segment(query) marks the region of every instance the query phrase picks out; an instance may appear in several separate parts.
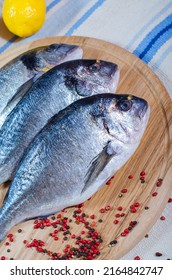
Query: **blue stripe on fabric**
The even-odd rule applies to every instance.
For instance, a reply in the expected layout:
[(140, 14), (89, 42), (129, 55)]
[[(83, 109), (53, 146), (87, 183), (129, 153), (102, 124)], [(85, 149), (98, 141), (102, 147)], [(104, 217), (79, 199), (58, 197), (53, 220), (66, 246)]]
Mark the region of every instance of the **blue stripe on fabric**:
[[(12, 38), (1, 47), (0, 48), (0, 53), (4, 52), (4, 51), (10, 47), (19, 37), (17, 36), (13, 36)], [(63, 0), (54, 0), (54, 1), (50, 3), (47, 7), (47, 12), (48, 12), (56, 5), (61, 1)]]
[(147, 63), (151, 62), (150, 61), (163, 44), (169, 40), (172, 36), (172, 23), (165, 28), (160, 31), (158, 35), (154, 37), (154, 39), (150, 42), (145, 50), (138, 57)]
[(47, 9), (47, 13), (48, 12), (60, 2), (62, 0), (54, 0), (53, 2), (48, 5), (46, 11)]
[(105, 0), (99, 0), (79, 19), (78, 20), (65, 34), (67, 36), (71, 36), (78, 27), (82, 24), (93, 14), (95, 10), (99, 8), (100, 6), (104, 4)]
[(141, 34), (156, 20), (161, 16), (164, 14), (162, 13), (166, 13), (172, 5), (172, 1), (170, 1), (167, 5), (152, 18), (151, 19), (149, 22), (144, 25), (141, 29), (128, 44), (125, 48), (129, 50), (134, 43)]
[(165, 52), (164, 50), (164, 52), (152, 67), (153, 70), (156, 71), (167, 57), (171, 52), (172, 54), (172, 45), (170, 45), (166, 50)]
[[(161, 22), (156, 26), (155, 26), (151, 32), (149, 32), (147, 36), (143, 39), (139, 45), (134, 51), (133, 53), (138, 56), (142, 59), (146, 54), (149, 50), (155, 43), (160, 36), (161, 38), (163, 34), (170, 29), (171, 29), (172, 19), (172, 14), (171, 14)], [(161, 45), (162, 46), (164, 42), (167, 42), (162, 40)]]
[(1, 47), (0, 48), (0, 53), (4, 52), (6, 49), (10, 47), (10, 45), (18, 39), (18, 36), (15, 36), (13, 37)]

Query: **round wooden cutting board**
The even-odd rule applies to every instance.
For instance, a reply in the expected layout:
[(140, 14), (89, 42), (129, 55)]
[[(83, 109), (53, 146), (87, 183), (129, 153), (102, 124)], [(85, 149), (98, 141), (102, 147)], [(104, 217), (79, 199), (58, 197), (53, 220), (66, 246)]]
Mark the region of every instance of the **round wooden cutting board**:
[[(117, 46), (100, 40), (82, 37), (56, 37), (41, 40), (20, 46), (5, 53), (0, 56), (0, 66), (23, 52), (36, 47), (53, 43), (66, 43), (79, 45), (83, 48), (84, 54), (84, 58), (106, 60), (117, 63), (120, 69), (120, 81), (117, 89), (117, 93), (129, 93), (146, 99), (150, 105), (151, 113), (148, 125), (139, 147), (127, 163), (116, 173), (114, 178), (100, 190), (89, 200), (85, 202), (82, 208), (72, 207), (65, 210), (58, 218), (60, 224), (55, 228), (51, 225), (53, 219), (57, 220), (57, 212), (55, 218), (49, 217), (50, 225), (45, 226), (46, 222), (44, 220), (44, 228), (34, 229), (34, 220), (28, 221), (14, 227), (11, 231), (14, 237), (14, 241), (7, 237), (0, 244), (0, 256), (4, 255), (8, 259), (12, 258), (17, 259), (51, 259), (54, 252), (64, 254), (63, 250), (68, 243), (71, 247), (67, 249), (69, 251), (74, 247), (79, 248), (80, 244), (75, 244), (76, 240), (75, 236), (84, 239), (88, 239), (88, 230), (82, 220), (83, 217), (92, 231), (98, 232), (100, 244), (96, 245), (100, 253), (94, 258), (99, 259), (119, 259), (136, 245), (149, 231), (160, 215), (165, 206), (172, 191), (172, 147), (171, 143), (172, 137), (172, 102), (166, 90), (156, 75), (140, 60), (132, 54)], [(34, 238), (46, 242), (41, 248), (47, 249), (40, 254), (35, 247), (27, 248), (27, 244), (31, 242)], [(64, 217), (68, 217), (69, 232), (64, 234), (62, 227)], [(7, 184), (0, 188), (0, 197), (2, 201), (8, 187)], [(56, 235), (59, 240), (54, 240), (50, 233), (54, 232), (54, 230), (60, 230)], [(146, 173), (144, 180), (139, 178), (142, 170)], [(80, 222), (72, 214), (82, 216)], [(158, 179), (162, 179), (161, 184), (157, 186)], [(79, 208), (83, 212), (75, 214), (78, 210)], [(129, 206), (136, 204), (135, 209)], [(113, 220), (118, 220), (119, 222), (115, 224)], [(129, 175), (133, 175), (133, 178), (128, 178)], [(135, 220), (135, 224), (130, 222)], [(5, 244), (7, 242), (11, 243), (9, 245)], [(23, 243), (24, 239), (26, 244)]]

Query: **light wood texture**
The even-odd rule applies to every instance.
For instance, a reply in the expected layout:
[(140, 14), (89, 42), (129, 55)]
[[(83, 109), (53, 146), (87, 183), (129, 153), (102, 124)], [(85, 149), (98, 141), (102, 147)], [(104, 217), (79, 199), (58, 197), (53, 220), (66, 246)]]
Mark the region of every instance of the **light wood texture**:
[[(167, 202), (172, 189), (172, 147), (171, 143), (172, 135), (172, 103), (170, 98), (164, 87), (156, 75), (141, 61), (132, 54), (117, 46), (100, 40), (82, 37), (58, 37), (54, 38), (48, 38), (20, 46), (7, 52), (0, 56), (0, 67), (14, 57), (29, 49), (39, 46), (57, 42), (76, 44), (81, 46), (84, 51), (84, 58), (108, 60), (117, 63), (120, 69), (120, 80), (117, 93), (130, 93), (144, 98), (149, 102), (151, 109), (151, 113), (149, 123), (143, 138), (139, 147), (135, 153), (130, 159), (116, 174), (110, 185), (106, 185), (92, 197), (93, 198), (85, 203), (83, 210), (87, 215), (96, 214), (95, 220), (97, 224), (95, 228), (101, 234), (103, 241), (100, 247), (100, 254), (96, 259), (118, 259), (134, 247), (149, 231), (159, 217)], [(66, 243), (74, 244), (74, 240), (70, 239), (62, 243), (62, 234), (58, 241), (54, 241), (48, 234), (54, 230), (49, 228), (36, 230), (33, 229), (33, 221), (28, 221), (14, 227), (11, 231), (14, 235), (15, 241), (8, 247), (4, 245), (7, 239), (1, 242), (0, 247), (0, 256), (4, 255), (8, 258), (12, 257), (16, 259), (48, 259), (47, 255), (38, 253), (33, 249), (26, 249), (23, 243), (24, 238), (29, 241), (34, 237), (46, 241), (45, 247), (56, 252), (61, 250)], [(138, 224), (125, 238), (120, 235), (123, 230), (128, 227), (130, 220), (137, 220)], [(70, 225), (72, 233), (79, 234), (84, 224), (78, 225), (73, 221)], [(130, 213), (130, 205), (135, 203), (137, 200), (140, 204), (136, 213)], [(125, 212), (125, 216), (120, 218), (117, 225), (114, 224), (115, 216), (119, 212)], [(144, 169), (146, 173), (145, 184), (140, 183), (140, 173)], [(62, 214), (70, 218), (75, 208), (69, 208)], [(119, 240), (117, 245), (113, 248), (108, 247), (109, 242), (115, 239)], [(102, 214), (99, 210), (109, 204), (112, 209)], [(163, 183), (161, 187), (156, 187), (156, 182), (158, 178), (163, 178)], [(0, 192), (1, 199), (4, 197), (7, 187), (2, 186)], [(123, 188), (127, 188), (128, 192), (124, 194), (120, 199), (118, 196)], [(117, 206), (123, 206), (123, 211), (117, 211)], [(158, 196), (152, 197), (152, 192), (158, 192)], [(127, 179), (130, 174), (134, 175), (134, 179)], [(97, 222), (100, 218), (104, 221), (101, 223)], [(22, 229), (22, 233), (16, 232), (20, 228)], [(7, 253), (9, 247), (11, 252)], [(149, 209), (145, 210), (146, 205)]]

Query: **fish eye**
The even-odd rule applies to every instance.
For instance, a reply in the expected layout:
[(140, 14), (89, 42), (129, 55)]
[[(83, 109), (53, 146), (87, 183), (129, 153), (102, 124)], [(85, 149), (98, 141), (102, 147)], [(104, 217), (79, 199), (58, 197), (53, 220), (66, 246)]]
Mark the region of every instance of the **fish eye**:
[(47, 51), (50, 52), (59, 48), (59, 45), (57, 44), (52, 44), (48, 46)]
[(95, 63), (91, 65), (87, 68), (93, 73), (95, 73), (99, 71), (100, 69), (100, 63)]
[(116, 106), (122, 111), (126, 112), (127, 111), (131, 109), (132, 105), (132, 101), (130, 100), (122, 100), (118, 102), (117, 102)]

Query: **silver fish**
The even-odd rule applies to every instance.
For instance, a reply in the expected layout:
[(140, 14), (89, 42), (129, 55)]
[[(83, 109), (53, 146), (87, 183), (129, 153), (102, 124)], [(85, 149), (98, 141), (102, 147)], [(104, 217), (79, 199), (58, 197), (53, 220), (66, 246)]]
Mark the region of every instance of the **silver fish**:
[(0, 96), (0, 127), (2, 126), (7, 116), (11, 111), (33, 84), (42, 74), (50, 69), (55, 66), (66, 61), (82, 58), (83, 51), (79, 46), (63, 44), (53, 44), (48, 46), (36, 48), (22, 54), (8, 63), (0, 69), (0, 89), (1, 87)]
[(73, 60), (62, 64), (53, 68), (38, 79), (29, 91), (25, 95), (9, 115), (6, 120), (0, 131), (0, 184), (11, 178), (18, 163), (22, 157), (26, 148), (35, 136), (46, 123), (48, 119), (61, 110), (78, 99), (99, 93), (114, 91), (119, 77), (119, 73), (117, 65), (110, 62), (90, 60)]
[(19, 165), (5, 202), (0, 212), (0, 239), (2, 240), (10, 228), (24, 220), (32, 218), (36, 216), (43, 216), (51, 214), (70, 206), (83, 202), (95, 193), (129, 158), (137, 148), (147, 124), (149, 115), (149, 107), (145, 100), (133, 96), (108, 94), (103, 94), (90, 97), (77, 101), (54, 116), (36, 137), (29, 147), (24, 157)]

